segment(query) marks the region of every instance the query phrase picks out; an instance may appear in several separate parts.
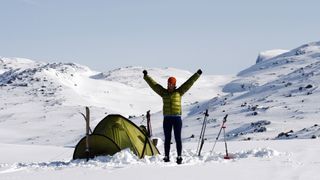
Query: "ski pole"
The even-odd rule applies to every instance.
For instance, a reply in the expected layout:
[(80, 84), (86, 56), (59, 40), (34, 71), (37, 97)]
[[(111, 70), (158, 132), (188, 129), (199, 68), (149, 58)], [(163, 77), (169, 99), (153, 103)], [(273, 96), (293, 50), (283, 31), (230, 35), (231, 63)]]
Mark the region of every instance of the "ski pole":
[(205, 116), (204, 118), (202, 127), (199, 139), (197, 151), (198, 152), (198, 156), (202, 155), (201, 154), (201, 152), (204, 142), (204, 137), (206, 128), (207, 120), (208, 115), (209, 117), (208, 110), (209, 109), (206, 109)]
[(199, 149), (201, 141), (203, 130), (204, 125), (204, 121), (203, 120), (201, 131), (199, 137), (198, 145), (197, 146), (197, 151), (196, 151), (198, 154), (199, 150)]
[(228, 115), (227, 113), (223, 119), (223, 122), (220, 129), (218, 134), (216, 138), (212, 149), (210, 154), (211, 156), (213, 152), (217, 142), (221, 133), (222, 129), (223, 128), (225, 123), (226, 123)]
[(204, 126), (203, 131), (202, 138), (199, 150), (198, 156), (202, 155), (201, 154), (202, 148), (205, 140), (204, 136), (205, 136), (206, 127), (207, 123), (207, 117), (209, 116), (208, 111), (208, 109), (206, 109), (204, 121)]
[[(203, 132), (204, 124), (205, 121), (203, 121), (201, 131), (199, 137), (199, 139), (197, 147), (197, 152), (196, 150), (197, 154), (199, 151), (201, 140)], [(205, 119), (204, 118), (204, 120), (205, 120)]]
[(226, 156), (225, 154), (224, 159), (230, 159), (228, 152), (226, 140), (226, 135), (225, 130), (226, 126), (223, 126), (224, 142), (225, 144)]

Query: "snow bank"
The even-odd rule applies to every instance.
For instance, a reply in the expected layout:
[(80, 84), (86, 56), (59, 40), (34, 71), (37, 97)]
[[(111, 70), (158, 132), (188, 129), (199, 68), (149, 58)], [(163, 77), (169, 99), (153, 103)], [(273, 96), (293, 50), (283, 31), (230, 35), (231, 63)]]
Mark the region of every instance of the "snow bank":
[[(140, 159), (129, 150), (131, 149), (125, 149), (118, 153), (113, 156), (100, 156), (88, 161), (84, 160), (59, 161), (47, 162), (21, 163), (16, 163), (10, 166), (9, 164), (0, 164), (0, 168), (6, 170), (0, 171), (0, 174), (5, 173), (27, 169), (32, 170), (46, 169), (51, 170), (61, 170), (67, 168), (76, 168), (80, 167), (85, 168), (112, 169), (122, 168), (127, 167), (133, 165), (145, 165), (168, 166), (178, 166), (172, 158), (170, 163), (164, 163), (161, 156), (145, 157), (144, 159)], [(206, 163), (214, 163), (228, 162), (229, 160), (224, 160), (224, 153), (216, 153), (204, 152), (202, 156), (198, 157), (196, 152), (193, 150), (184, 150), (183, 155), (184, 161), (183, 165), (194, 165)], [(235, 158), (232, 160), (232, 162), (241, 160), (242, 159), (254, 157), (255, 158), (270, 158), (274, 156), (279, 156), (282, 154), (270, 148), (256, 148), (258, 149), (245, 150), (231, 154), (229, 155)]]
[(282, 153), (279, 152), (268, 148), (258, 148), (256, 149), (249, 150), (243, 151), (241, 151), (235, 154), (235, 157), (239, 159), (244, 158), (252, 157), (269, 158), (276, 156), (280, 156)]

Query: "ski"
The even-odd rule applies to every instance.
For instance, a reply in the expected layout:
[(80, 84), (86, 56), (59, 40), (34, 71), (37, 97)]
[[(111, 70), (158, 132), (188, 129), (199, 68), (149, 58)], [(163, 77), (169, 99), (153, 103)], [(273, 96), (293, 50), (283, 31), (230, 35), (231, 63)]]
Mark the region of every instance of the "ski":
[(86, 107), (86, 115), (85, 115), (82, 113), (81, 113), (83, 116), (86, 122), (86, 148), (85, 150), (87, 159), (86, 157), (87, 162), (88, 161), (90, 157), (90, 150), (89, 143), (89, 139), (90, 131), (92, 134), (92, 131), (90, 127), (90, 111), (88, 107)]
[(148, 113), (146, 115), (147, 121), (147, 125), (148, 137), (152, 137), (152, 132), (151, 121), (150, 110), (146, 112)]

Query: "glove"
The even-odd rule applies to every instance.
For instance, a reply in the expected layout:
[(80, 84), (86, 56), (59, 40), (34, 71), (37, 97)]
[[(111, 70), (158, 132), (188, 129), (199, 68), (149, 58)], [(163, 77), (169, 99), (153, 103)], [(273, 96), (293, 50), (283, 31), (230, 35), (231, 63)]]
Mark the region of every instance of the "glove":
[(148, 74), (147, 70), (143, 70), (144, 77), (145, 76)]
[(200, 69), (196, 72), (200, 75), (202, 74), (202, 70)]

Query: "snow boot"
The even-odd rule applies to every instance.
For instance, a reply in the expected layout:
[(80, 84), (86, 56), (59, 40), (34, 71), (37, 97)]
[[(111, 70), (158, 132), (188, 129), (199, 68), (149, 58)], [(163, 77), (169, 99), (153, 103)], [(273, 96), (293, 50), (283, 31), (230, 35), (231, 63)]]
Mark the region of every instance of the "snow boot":
[(178, 156), (176, 162), (178, 164), (182, 164), (183, 158), (180, 156)]
[(170, 162), (170, 158), (167, 156), (166, 155), (163, 159), (164, 162)]

